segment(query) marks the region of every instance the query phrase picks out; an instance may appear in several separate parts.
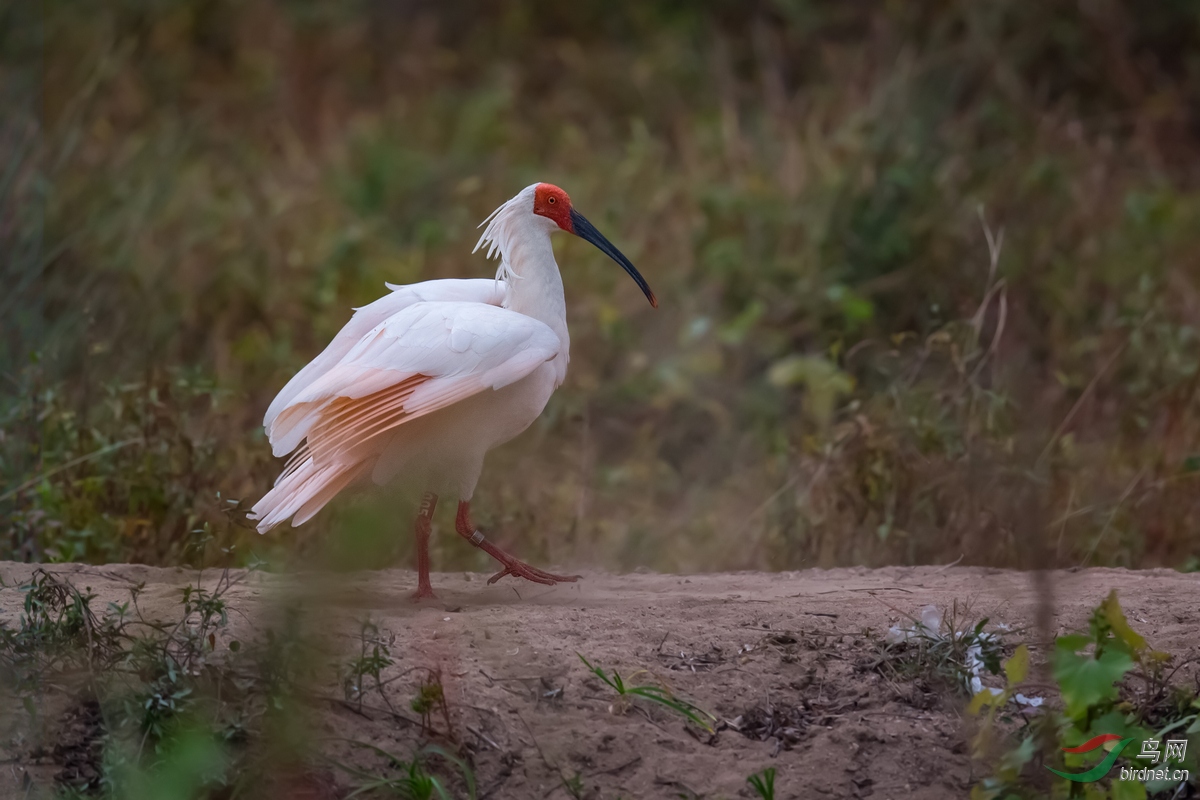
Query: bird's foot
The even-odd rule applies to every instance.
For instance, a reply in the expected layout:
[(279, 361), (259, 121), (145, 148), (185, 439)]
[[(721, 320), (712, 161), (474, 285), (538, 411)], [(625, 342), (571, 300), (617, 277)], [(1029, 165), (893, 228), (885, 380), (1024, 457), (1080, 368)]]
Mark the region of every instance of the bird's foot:
[(419, 584), (418, 589), (410, 596), (414, 601), (425, 600), (435, 600), (438, 598), (429, 584), (421, 585)]
[(580, 579), (580, 575), (559, 575), (538, 569), (514, 557), (498, 546), (488, 541), (482, 531), (474, 527), (469, 515), (469, 501), (460, 501), (456, 524), (456, 531), (471, 544), (487, 553), (503, 565), (503, 569), (486, 581), (490, 585), (509, 575), (549, 586), (565, 582), (574, 582)]
[(564, 582), (574, 582), (580, 579), (580, 575), (560, 575), (543, 571), (510, 556), (500, 557), (492, 554), (504, 565), (504, 569), (492, 576), (487, 582), (490, 586), (502, 578), (509, 575), (545, 585), (553, 585)]

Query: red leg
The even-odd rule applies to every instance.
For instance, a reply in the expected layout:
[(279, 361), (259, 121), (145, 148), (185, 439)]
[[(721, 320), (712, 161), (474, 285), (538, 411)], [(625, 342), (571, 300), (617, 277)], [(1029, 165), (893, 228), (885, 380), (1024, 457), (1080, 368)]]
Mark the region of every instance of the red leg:
[(427, 491), (422, 497), (420, 508), (415, 524), (418, 576), (418, 587), (413, 596), (414, 599), (432, 599), (436, 597), (431, 586), (429, 570), (430, 570), (429, 543), (431, 532), (431, 520), (438, 500), (437, 495)]
[(582, 577), (577, 575), (566, 576), (549, 573), (535, 568), (516, 558), (486, 540), (481, 532), (475, 527), (470, 518), (470, 501), (460, 501), (456, 521), (457, 532), (475, 546), (485, 551), (503, 565), (504, 569), (494, 575), (488, 580), (488, 584), (494, 583), (506, 575), (510, 575), (546, 585), (553, 585), (560, 582), (573, 582)]

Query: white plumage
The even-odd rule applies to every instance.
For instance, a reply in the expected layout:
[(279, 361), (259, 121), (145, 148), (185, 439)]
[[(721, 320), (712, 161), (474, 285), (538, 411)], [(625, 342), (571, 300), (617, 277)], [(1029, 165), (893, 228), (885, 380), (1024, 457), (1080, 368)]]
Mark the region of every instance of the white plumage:
[(484, 540), (469, 522), (469, 504), (487, 451), (521, 433), (535, 420), (564, 378), (570, 354), (562, 282), (548, 236), (559, 228), (590, 240), (620, 263), (656, 302), (633, 266), (572, 207), (564, 191), (548, 184), (533, 184), (491, 214), (476, 250), (487, 245), (487, 256), (501, 255), (496, 279), (437, 280), (408, 286), (387, 285), (391, 293), (360, 309), (321, 354), (290, 380), (269, 407), (263, 422), (275, 455), (293, 455), (272, 490), (255, 505), (251, 515), (263, 533), (291, 518), (295, 526), (307, 521), (347, 485), (368, 478), (381, 485), (399, 477), (427, 492), (417, 524), (420, 597), (433, 596), (428, 583), (428, 521), (439, 493), (454, 492), (460, 500), (458, 532), (499, 559), (506, 568), (495, 577), (512, 574), (546, 583), (574, 578), (547, 574), (523, 564)]

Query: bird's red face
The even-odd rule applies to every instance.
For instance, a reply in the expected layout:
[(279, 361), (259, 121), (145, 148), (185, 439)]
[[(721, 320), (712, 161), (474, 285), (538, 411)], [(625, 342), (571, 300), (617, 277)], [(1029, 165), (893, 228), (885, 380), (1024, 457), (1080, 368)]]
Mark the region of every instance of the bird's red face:
[(629, 274), (642, 290), (652, 306), (657, 307), (657, 299), (644, 279), (632, 263), (581, 214), (573, 208), (569, 197), (562, 189), (551, 184), (541, 183), (536, 186), (533, 210), (535, 214), (549, 219), (556, 223), (560, 229), (573, 234), (591, 243), (615, 261)]
[(574, 229), (571, 217), (571, 202), (569, 196), (559, 187), (546, 183), (541, 183), (536, 187), (534, 202), (534, 213), (552, 220), (564, 231), (574, 233)]

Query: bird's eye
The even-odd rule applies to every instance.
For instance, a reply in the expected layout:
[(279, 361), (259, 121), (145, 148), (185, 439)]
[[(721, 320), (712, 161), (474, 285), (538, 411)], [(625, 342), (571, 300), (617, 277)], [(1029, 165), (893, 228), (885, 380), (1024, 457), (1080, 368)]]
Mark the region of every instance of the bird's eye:
[(550, 204), (555, 204), (556, 200), (554, 196), (550, 196), (547, 202)]

